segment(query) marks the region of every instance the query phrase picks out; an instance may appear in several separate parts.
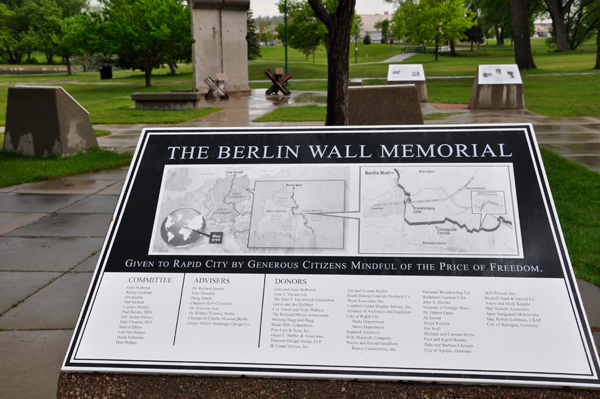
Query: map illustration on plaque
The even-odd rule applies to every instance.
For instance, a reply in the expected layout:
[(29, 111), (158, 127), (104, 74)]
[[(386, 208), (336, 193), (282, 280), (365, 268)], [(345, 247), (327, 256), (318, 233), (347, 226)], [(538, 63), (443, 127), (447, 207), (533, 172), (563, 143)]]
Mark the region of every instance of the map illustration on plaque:
[(218, 166), (166, 166), (149, 254), (259, 253), (315, 253), (438, 255), (522, 257), (522, 247), (512, 167), (508, 164), (478, 164), (462, 165), (424, 164), (416, 167), (405, 164), (364, 166), (352, 165), (334, 167), (321, 165), (293, 166), (244, 166), (223, 168)]
[(255, 183), (254, 197), (250, 227), (249, 248), (343, 248), (343, 220), (319, 215), (314, 213), (329, 212), (337, 212), (344, 209), (344, 196), (345, 180), (314, 180), (312, 181), (260, 181)]
[(180, 253), (189, 254), (222, 253), (282, 253), (301, 249), (305, 252), (328, 250), (344, 250), (344, 219), (319, 215), (328, 212), (344, 212), (346, 208), (346, 182), (349, 178), (350, 171), (349, 167), (331, 167), (320, 165), (311, 167), (257, 166), (223, 167), (215, 166), (167, 166), (165, 170), (150, 248), (150, 254)]
[(453, 166), (421, 165), (423, 166), (364, 167), (361, 176), (361, 253), (446, 254), (502, 256), (517, 256), (522, 255), (512, 169), (509, 165), (476, 165)]

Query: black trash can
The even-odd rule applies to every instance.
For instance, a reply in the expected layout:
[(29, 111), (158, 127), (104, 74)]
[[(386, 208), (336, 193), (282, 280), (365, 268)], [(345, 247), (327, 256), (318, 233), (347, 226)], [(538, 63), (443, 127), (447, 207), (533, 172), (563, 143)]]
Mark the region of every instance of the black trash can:
[(112, 66), (108, 65), (109, 66), (103, 66), (99, 67), (100, 72), (100, 76), (101, 80), (108, 79), (112, 79)]

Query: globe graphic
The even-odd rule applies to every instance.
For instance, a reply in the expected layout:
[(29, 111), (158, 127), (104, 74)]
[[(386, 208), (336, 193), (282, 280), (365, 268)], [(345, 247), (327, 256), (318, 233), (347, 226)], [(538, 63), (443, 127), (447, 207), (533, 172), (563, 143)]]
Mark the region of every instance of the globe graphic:
[(182, 208), (170, 213), (164, 220), (161, 226), (161, 236), (167, 245), (175, 247), (183, 247), (197, 242), (202, 236), (205, 226), (205, 220), (201, 213), (191, 208)]

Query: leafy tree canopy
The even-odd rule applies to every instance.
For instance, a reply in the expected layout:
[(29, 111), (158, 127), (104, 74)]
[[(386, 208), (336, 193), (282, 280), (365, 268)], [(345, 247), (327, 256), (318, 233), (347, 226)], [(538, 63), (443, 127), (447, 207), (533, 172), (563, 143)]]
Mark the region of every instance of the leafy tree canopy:
[(436, 61), (438, 58), (438, 47), (446, 40), (450, 41), (457, 40), (464, 38), (464, 32), (473, 25), (471, 13), (464, 8), (462, 0), (420, 0), (418, 3), (406, 1), (396, 12), (401, 13), (401, 17), (404, 21), (404, 37), (413, 44), (420, 44), (431, 45), (435, 46), (435, 51)]
[(190, 10), (178, 0), (100, 0), (105, 7), (104, 12), (105, 22), (104, 29), (105, 47), (104, 52), (108, 54), (115, 54), (118, 58), (118, 63), (120, 67), (140, 69), (146, 73), (146, 87), (151, 87), (151, 73), (154, 68), (163, 63), (170, 63), (173, 58), (178, 58), (184, 53), (191, 50), (192, 39), (190, 32)]
[(256, 24), (254, 19), (252, 10), (249, 8), (247, 15), (247, 35), (246, 37), (248, 49), (248, 59), (253, 60), (261, 57), (261, 49), (258, 36)]

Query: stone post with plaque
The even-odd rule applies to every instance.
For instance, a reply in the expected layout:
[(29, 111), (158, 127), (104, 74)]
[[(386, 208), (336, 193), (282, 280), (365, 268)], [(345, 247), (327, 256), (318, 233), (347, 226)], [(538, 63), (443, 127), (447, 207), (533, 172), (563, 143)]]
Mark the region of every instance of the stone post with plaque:
[(427, 90), (425, 76), (423, 66), (422, 64), (398, 64), (394, 65), (389, 65), (388, 74), (386, 82), (386, 85), (399, 85), (414, 84), (417, 89), (420, 101), (421, 102), (427, 102), (428, 100)]
[(469, 104), (470, 109), (525, 109), (522, 79), (517, 64), (511, 65), (478, 65), (478, 71), (473, 86)]

